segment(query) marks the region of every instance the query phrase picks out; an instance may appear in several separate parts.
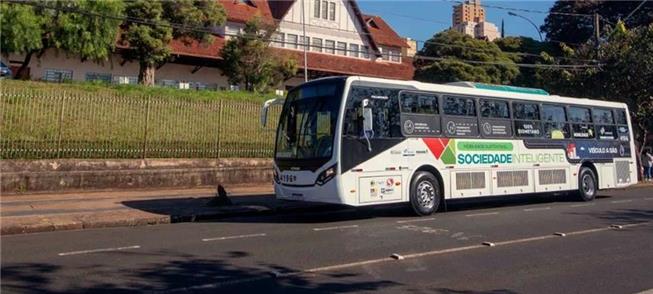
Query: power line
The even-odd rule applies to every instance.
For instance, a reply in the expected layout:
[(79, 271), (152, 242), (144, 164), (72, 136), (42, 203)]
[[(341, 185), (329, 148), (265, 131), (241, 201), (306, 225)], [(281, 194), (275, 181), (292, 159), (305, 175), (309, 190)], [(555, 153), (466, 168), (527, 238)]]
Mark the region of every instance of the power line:
[(647, 2), (647, 0), (643, 0), (633, 11), (628, 14), (624, 20), (624, 22), (626, 21), (638, 10)]
[[(29, 2), (24, 2), (16, 0), (5, 0), (11, 3), (26, 5), (47, 9), (76, 13), (88, 16), (112, 19), (154, 26), (161, 26), (190, 31), (200, 32), (212, 34), (218, 34), (217, 31), (203, 27), (187, 26), (182, 24), (163, 22), (155, 22), (137, 18), (110, 15), (91, 12), (69, 7), (55, 7)], [(514, 65), (521, 67), (546, 67), (548, 68), (556, 66), (562, 68), (571, 67), (569, 68), (586, 67), (598, 67), (599, 65), (591, 65), (587, 64), (579, 65), (562, 65), (540, 64), (497, 62), (490, 63), (482, 61), (464, 60), (459, 58), (459, 61), (468, 63), (477, 64)], [(489, 52), (480, 48), (472, 47), (454, 44), (438, 43), (440, 42), (416, 40), (425, 44), (433, 44), (437, 46), (441, 46), (456, 47), (485, 52)], [(307, 46), (315, 48), (319, 47), (324, 50), (330, 50), (334, 49), (338, 52), (355, 52), (358, 54), (370, 54), (370, 52), (338, 48), (311, 45), (307, 43)], [(252, 39), (257, 38), (263, 41), (280, 43), (303, 47), (303, 43), (293, 43), (276, 40), (269, 38), (252, 37)], [(408, 56), (404, 56), (400, 54), (400, 57), (416, 58), (427, 60), (439, 60), (444, 58), (416, 55), (414, 57)], [(537, 54), (518, 52), (505, 52), (504, 53), (529, 56), (541, 56)], [(558, 57), (561, 59), (568, 59), (582, 61), (596, 62), (596, 60), (587, 60)], [(228, 34), (225, 32), (224, 36), (246, 37), (242, 35), (236, 34)], [(372, 35), (367, 33), (355, 33), (361, 35)]]

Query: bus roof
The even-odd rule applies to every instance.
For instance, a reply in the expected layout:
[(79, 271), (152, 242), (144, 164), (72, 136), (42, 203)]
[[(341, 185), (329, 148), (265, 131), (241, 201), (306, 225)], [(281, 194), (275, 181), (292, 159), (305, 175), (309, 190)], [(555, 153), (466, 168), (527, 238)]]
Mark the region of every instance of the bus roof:
[[(474, 87), (459, 85), (454, 85), (427, 83), (416, 81), (411, 81), (393, 80), (359, 76), (350, 76), (349, 80), (365, 81), (375, 83), (398, 85), (411, 87), (417, 90), (469, 95), (498, 98), (514, 99), (566, 104), (573, 104), (587, 106), (604, 107), (627, 108), (626, 103), (613, 102), (601, 100), (582, 98), (565, 97), (556, 95), (549, 95), (549, 93), (543, 90), (530, 88), (525, 88), (505, 86), (501, 87), (490, 87), (486, 86)], [(530, 92), (526, 90), (513, 91), (509, 90), (498, 90), (501, 88), (506, 89), (505, 87), (509, 87), (508, 89), (525, 89), (540, 90)], [(484, 86), (489, 84), (480, 84)]]

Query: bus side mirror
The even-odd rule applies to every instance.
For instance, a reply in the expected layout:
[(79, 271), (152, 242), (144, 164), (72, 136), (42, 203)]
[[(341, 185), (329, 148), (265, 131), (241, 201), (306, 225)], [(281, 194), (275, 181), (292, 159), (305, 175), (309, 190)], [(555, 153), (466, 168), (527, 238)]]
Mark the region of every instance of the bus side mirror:
[(283, 104), (285, 99), (281, 98), (275, 98), (277, 99), (272, 99), (265, 101), (261, 109), (260, 118), (260, 123), (262, 127), (265, 127), (267, 124), (268, 111), (270, 106), (277, 104)]
[(363, 108), (363, 130), (366, 134), (369, 132), (373, 131), (373, 116), (372, 109), (369, 104), (369, 100), (365, 98), (362, 102)]
[(368, 147), (368, 151), (371, 152), (372, 148), (370, 140), (370, 135), (374, 136), (373, 135), (373, 116), (372, 109), (370, 106), (370, 102), (367, 98), (362, 101), (363, 123), (363, 135), (367, 142)]

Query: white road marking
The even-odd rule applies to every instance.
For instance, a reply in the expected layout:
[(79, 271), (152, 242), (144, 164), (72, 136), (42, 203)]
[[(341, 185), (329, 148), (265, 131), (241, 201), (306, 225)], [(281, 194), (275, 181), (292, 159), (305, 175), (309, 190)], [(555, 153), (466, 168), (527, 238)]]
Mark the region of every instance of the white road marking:
[(228, 240), (233, 239), (249, 238), (254, 237), (261, 237), (266, 236), (266, 233), (259, 233), (257, 234), (248, 234), (244, 235), (226, 236), (222, 237), (206, 238), (205, 238), (201, 240), (205, 242), (212, 241)]
[(141, 247), (138, 245), (134, 245), (132, 246), (109, 248), (96, 249), (77, 251), (58, 253), (59, 256), (77, 255), (82, 254), (98, 253), (103, 252), (108, 252), (125, 250), (132, 249), (138, 249)]
[(332, 230), (347, 229), (354, 228), (358, 228), (358, 225), (346, 225), (344, 226), (324, 227), (317, 228), (313, 228), (314, 231), (319, 231)]
[(470, 214), (464, 215), (467, 217), (483, 216), (492, 215), (497, 215), (500, 213), (498, 212), (490, 212), (486, 213), (482, 213)]
[(653, 200), (653, 197), (648, 197), (650, 198), (644, 198), (644, 200)]
[[(354, 267), (364, 266), (384, 262), (396, 261), (391, 257), (387, 257), (340, 264), (320, 267), (294, 272), (286, 273), (282, 273), (276, 278), (281, 278), (335, 270)], [(244, 283), (273, 278), (271, 276), (260, 275), (256, 277), (240, 279), (216, 283), (206, 284), (180, 288), (172, 289), (164, 292), (164, 293), (181, 291), (186, 292), (198, 289), (209, 289), (218, 288), (224, 286)], [(445, 254), (489, 247), (485, 245), (472, 245), (468, 246), (451, 248), (401, 255), (405, 259), (411, 259), (420, 257)], [(527, 238), (511, 240), (493, 243), (495, 247), (505, 245), (535, 241), (554, 238), (559, 238), (555, 235), (546, 235)], [(584, 234), (603, 231), (614, 230), (610, 227), (597, 228), (564, 233), (568, 236)], [(624, 227), (634, 227), (652, 224), (653, 222), (645, 222), (621, 225)]]
[(634, 201), (632, 200), (615, 200), (613, 201), (610, 202), (614, 204), (619, 203), (626, 203)]
[(405, 223), (420, 222), (436, 220), (435, 219), (434, 217), (431, 218), (421, 218), (415, 219), (403, 220), (397, 221), (395, 222), (401, 224)]
[(537, 208), (533, 208), (525, 209), (523, 211), (529, 212), (534, 211), (538, 211), (549, 210), (552, 208), (550, 207), (541, 207)]
[(588, 203), (590, 204), (580, 204), (570, 205), (570, 207), (582, 207), (593, 206), (596, 204), (592, 203)]

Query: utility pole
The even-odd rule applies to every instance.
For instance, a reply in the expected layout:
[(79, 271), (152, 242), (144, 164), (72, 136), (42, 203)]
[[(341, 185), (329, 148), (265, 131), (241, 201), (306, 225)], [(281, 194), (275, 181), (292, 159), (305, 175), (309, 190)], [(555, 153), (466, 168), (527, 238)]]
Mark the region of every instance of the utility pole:
[(594, 24), (594, 31), (595, 45), (597, 49), (599, 48), (600, 40), (599, 41), (600, 35), (600, 30), (599, 26), (600, 24), (599, 19), (599, 15), (598, 13), (594, 13), (594, 18), (593, 16)]
[(304, 0), (301, 0), (302, 20), (303, 38), (304, 48), (303, 46), (304, 62), (304, 79), (306, 83), (308, 80), (307, 58), (307, 50), (309, 45), (306, 36), (305, 12)]

